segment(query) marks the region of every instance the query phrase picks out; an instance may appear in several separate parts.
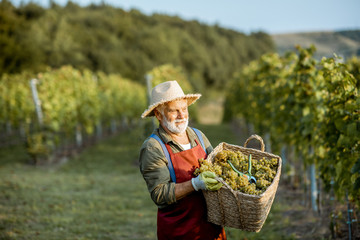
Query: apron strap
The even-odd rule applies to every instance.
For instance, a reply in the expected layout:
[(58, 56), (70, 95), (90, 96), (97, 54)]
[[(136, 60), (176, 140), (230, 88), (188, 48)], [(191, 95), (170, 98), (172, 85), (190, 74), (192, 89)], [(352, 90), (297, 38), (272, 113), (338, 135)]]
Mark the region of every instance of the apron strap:
[(192, 128), (199, 139), (202, 147), (204, 149), (205, 153), (207, 152), (205, 146), (203, 138), (201, 133), (198, 129), (194, 128)]
[(171, 160), (170, 155), (166, 148), (165, 144), (163, 142), (156, 134), (153, 134), (149, 137), (151, 137), (158, 141), (160, 144), (167, 160), (168, 160), (168, 166), (170, 174), (171, 179), (175, 184), (176, 182), (176, 177), (173, 165)]
[[(161, 139), (155, 134), (153, 134), (149, 137), (153, 138), (158, 141), (161, 146), (166, 158), (168, 161), (168, 166), (170, 174), (171, 179), (175, 184), (176, 182), (176, 177), (173, 165), (171, 160), (170, 155), (165, 145)], [(192, 128), (200, 141), (201, 145), (205, 152), (206, 154), (206, 150), (203, 138), (201, 133), (198, 129), (194, 128)]]

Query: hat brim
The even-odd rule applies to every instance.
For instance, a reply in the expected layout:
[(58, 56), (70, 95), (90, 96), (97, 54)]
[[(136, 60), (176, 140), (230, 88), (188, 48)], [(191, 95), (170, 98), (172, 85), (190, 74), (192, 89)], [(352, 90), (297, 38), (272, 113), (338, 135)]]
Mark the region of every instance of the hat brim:
[(201, 96), (201, 94), (189, 94), (169, 100), (167, 100), (161, 101), (151, 105), (142, 113), (141, 118), (150, 117), (151, 117), (155, 116), (154, 112), (155, 108), (159, 106), (168, 102), (176, 101), (177, 100), (186, 99), (187, 101), (188, 106), (189, 106), (197, 101)]

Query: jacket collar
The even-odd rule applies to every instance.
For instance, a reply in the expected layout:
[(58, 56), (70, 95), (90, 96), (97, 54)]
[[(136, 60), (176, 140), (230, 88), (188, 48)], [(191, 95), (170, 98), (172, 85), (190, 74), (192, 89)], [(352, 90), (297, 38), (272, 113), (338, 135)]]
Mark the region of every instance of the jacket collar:
[[(161, 125), (162, 124), (159, 124), (158, 133), (159, 137), (162, 139), (165, 144), (169, 144), (171, 141), (173, 144), (177, 144), (165, 130)], [(195, 140), (195, 134), (193, 130), (188, 126), (186, 130), (186, 132), (190, 140), (191, 146), (195, 146), (196, 145)]]

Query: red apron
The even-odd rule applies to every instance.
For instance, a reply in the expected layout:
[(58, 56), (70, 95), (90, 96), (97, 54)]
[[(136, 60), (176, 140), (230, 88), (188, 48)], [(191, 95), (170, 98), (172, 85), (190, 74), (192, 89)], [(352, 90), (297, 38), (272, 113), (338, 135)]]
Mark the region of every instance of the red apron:
[[(206, 240), (226, 240), (225, 230), (220, 226), (211, 223), (207, 221), (206, 203), (201, 191), (197, 192), (194, 192), (164, 209), (158, 209), (157, 226), (157, 234), (159, 240), (191, 240), (195, 239)], [(206, 153), (196, 139), (197, 144), (194, 148), (176, 153), (173, 153), (169, 145), (165, 144), (173, 164), (177, 183), (181, 183), (192, 179), (194, 170), (199, 167), (199, 163), (198, 159), (202, 158), (206, 158)]]

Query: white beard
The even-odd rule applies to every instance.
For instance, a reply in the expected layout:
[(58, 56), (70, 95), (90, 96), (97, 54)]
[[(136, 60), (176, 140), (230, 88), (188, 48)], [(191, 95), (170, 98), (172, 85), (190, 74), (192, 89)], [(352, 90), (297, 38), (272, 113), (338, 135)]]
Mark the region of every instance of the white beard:
[[(171, 122), (165, 117), (163, 117), (163, 120), (164, 124), (168, 130), (174, 133), (178, 134), (183, 133), (186, 129), (188, 125), (188, 118), (184, 119), (177, 119)], [(182, 123), (177, 126), (176, 125), (175, 123)]]

